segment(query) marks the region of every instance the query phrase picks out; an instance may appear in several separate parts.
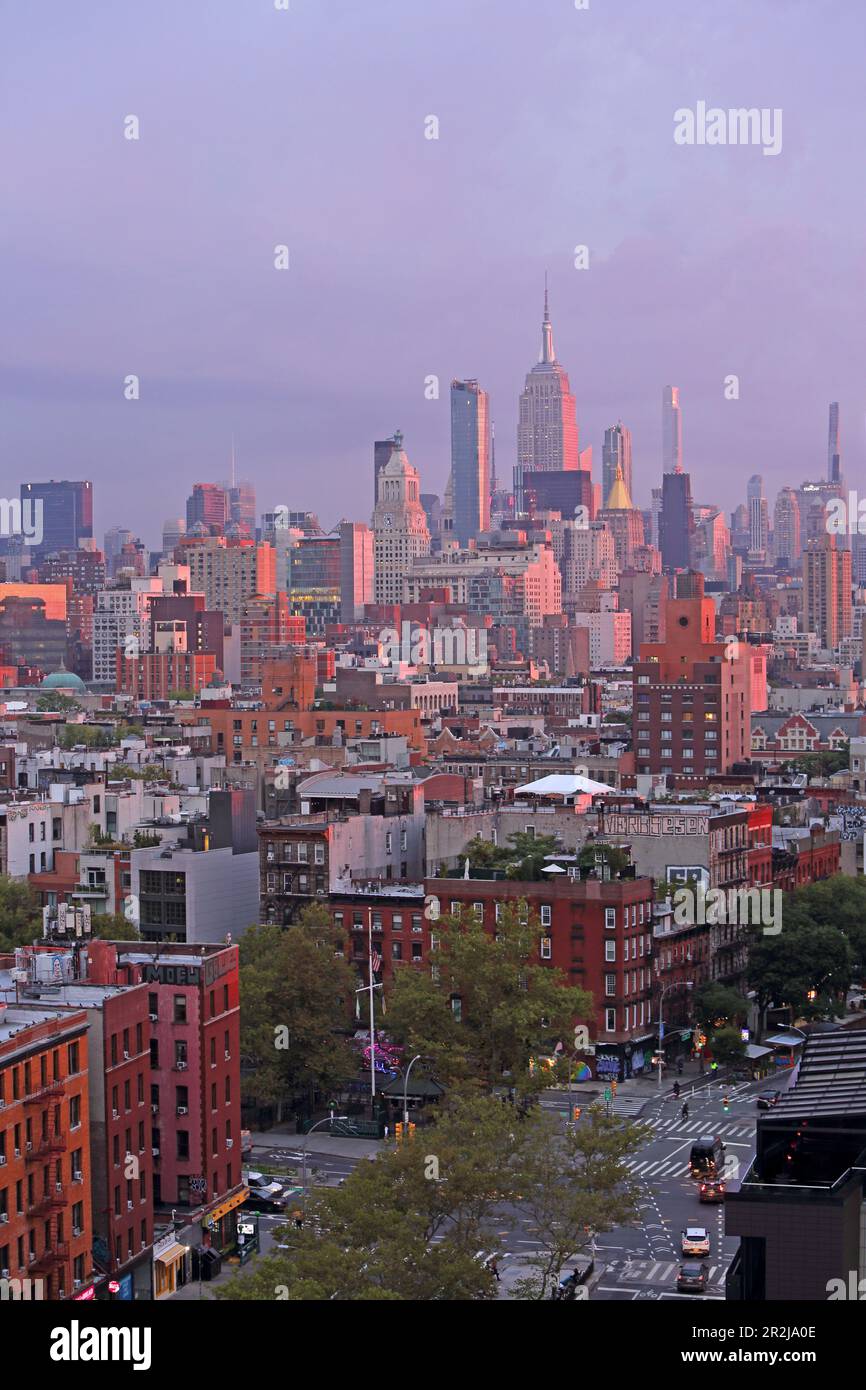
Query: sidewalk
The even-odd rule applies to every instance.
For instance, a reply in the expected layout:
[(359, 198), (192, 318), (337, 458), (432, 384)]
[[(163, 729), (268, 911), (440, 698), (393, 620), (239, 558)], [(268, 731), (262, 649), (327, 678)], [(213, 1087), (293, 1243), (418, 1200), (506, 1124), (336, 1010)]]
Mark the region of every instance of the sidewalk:
[[(251, 1132), (254, 1159), (256, 1151), (284, 1151), (301, 1154), (304, 1143), (309, 1156), (315, 1154), (346, 1158), (361, 1158), (378, 1154), (382, 1150), (383, 1140), (355, 1138), (330, 1134), (324, 1129), (316, 1131), (309, 1136), (298, 1134), (292, 1126), (279, 1126), (264, 1132)], [(251, 1159), (244, 1166), (254, 1166)]]

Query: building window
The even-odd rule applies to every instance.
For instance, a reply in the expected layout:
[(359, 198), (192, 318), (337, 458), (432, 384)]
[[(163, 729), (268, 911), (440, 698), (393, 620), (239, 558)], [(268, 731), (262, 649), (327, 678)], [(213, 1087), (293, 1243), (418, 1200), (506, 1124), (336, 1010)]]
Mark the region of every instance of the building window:
[(605, 1008), (605, 1031), (610, 1032), (614, 1032), (616, 1027), (615, 1020), (615, 1008)]
[(552, 949), (551, 951), (552, 944), (550, 936), (541, 937), (540, 950), (541, 958), (547, 960), (551, 959)]
[(185, 995), (175, 995), (173, 999), (173, 1021), (176, 1023), (187, 1023), (187, 1000)]
[(616, 962), (616, 942), (613, 940), (607, 940), (605, 943), (605, 962)]
[(614, 929), (616, 926), (616, 912), (615, 908), (605, 908), (605, 929)]
[(542, 926), (550, 926), (552, 921), (552, 909), (550, 905), (544, 904), (540, 906), (540, 922)]
[(615, 996), (616, 992), (616, 975), (613, 973), (605, 973), (605, 996), (610, 997)]

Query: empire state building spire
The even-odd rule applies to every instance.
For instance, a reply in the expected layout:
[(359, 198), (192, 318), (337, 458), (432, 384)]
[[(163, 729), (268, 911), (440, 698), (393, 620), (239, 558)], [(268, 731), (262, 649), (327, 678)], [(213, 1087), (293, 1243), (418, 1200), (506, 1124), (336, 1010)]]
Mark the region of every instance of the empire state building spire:
[(545, 272), (545, 285), (544, 312), (542, 332), (542, 348), (540, 362), (546, 364), (551, 364), (555, 362), (552, 325), (550, 320), (547, 276)]

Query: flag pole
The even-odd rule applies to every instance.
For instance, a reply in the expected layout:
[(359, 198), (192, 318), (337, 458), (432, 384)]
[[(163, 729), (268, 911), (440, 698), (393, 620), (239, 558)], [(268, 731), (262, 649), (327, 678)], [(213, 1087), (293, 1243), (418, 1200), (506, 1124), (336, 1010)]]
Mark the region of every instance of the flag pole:
[(375, 1067), (374, 999), (373, 969), (372, 958), (372, 908), (368, 907), (368, 971), (369, 993), (370, 1041), (371, 1100), (375, 1100), (376, 1092)]

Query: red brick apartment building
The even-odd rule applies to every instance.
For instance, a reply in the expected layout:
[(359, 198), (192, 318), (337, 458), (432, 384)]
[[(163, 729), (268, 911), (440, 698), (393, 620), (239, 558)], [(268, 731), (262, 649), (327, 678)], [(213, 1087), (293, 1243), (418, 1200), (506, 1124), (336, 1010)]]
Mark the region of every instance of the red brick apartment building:
[(30, 1287), (30, 1296), (54, 1300), (74, 1298), (91, 1277), (92, 1222), (89, 1164), (90, 1140), (87, 1031), (87, 1014), (77, 1008), (60, 1014), (29, 1000), (26, 1005), (0, 1004), (0, 1279), (43, 1281)]
[(650, 877), (605, 880), (564, 876), (543, 882), (454, 878), (425, 879), (425, 893), (437, 899), (442, 915), (469, 908), (492, 934), (503, 905), (524, 900), (540, 921), (543, 933), (539, 947), (539, 959), (562, 971), (566, 982), (593, 994), (593, 1014), (585, 1020), (595, 1052), (586, 1059), (593, 1076), (625, 1077), (649, 1069), (657, 1029), (652, 1021), (653, 906), (654, 884)]

